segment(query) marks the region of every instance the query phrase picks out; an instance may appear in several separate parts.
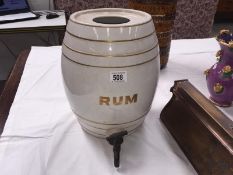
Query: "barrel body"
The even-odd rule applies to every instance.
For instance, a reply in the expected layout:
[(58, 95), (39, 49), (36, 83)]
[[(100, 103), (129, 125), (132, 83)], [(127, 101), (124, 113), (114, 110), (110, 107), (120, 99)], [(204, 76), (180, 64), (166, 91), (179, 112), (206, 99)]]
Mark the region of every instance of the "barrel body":
[[(153, 22), (149, 14), (135, 10), (123, 9), (96, 9), (78, 12), (71, 15), (67, 28), (62, 48), (62, 72), (65, 90), (72, 109), (76, 115), (83, 129), (93, 135), (104, 138), (115, 132), (126, 130), (130, 133), (143, 123), (145, 116), (149, 112), (156, 88), (159, 75), (160, 63), (158, 43)], [(100, 17), (100, 21), (95, 22), (94, 19)], [(110, 23), (105, 17), (110, 17)], [(113, 19), (118, 20), (114, 23)], [(121, 23), (123, 18), (124, 23)]]

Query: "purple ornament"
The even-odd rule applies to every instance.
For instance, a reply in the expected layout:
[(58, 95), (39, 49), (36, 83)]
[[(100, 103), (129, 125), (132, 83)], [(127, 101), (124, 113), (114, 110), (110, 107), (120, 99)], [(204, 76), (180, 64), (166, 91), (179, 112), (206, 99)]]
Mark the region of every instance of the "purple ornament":
[(233, 99), (233, 37), (232, 32), (231, 34), (229, 30), (221, 30), (218, 36), (217, 35), (217, 40), (220, 44), (221, 50), (216, 53), (218, 54), (216, 54), (218, 62), (214, 64), (211, 68), (205, 71), (207, 83), (207, 85), (210, 95), (210, 99), (217, 105), (224, 107), (231, 106)]

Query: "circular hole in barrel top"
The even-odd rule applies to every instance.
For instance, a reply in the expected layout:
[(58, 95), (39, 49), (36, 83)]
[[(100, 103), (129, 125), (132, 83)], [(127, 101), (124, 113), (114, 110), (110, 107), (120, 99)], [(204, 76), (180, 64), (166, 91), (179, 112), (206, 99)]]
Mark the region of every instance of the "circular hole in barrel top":
[(130, 20), (127, 18), (116, 16), (104, 16), (100, 17), (97, 17), (93, 19), (94, 22), (104, 24), (119, 24), (128, 23)]

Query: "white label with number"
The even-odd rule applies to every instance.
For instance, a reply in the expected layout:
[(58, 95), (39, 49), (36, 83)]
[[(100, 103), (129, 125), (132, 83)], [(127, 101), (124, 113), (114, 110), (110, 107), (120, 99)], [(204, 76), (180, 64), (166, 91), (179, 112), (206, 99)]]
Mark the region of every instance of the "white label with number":
[(112, 71), (114, 72), (110, 72), (110, 81), (114, 83), (123, 83), (127, 82), (127, 71)]

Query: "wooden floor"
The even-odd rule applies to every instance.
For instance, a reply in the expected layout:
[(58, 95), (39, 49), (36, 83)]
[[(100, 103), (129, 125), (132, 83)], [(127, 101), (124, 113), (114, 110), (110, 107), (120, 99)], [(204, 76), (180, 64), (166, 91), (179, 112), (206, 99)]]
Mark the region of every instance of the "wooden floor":
[(0, 96), (4, 87), (5, 81), (6, 80), (0, 80)]

